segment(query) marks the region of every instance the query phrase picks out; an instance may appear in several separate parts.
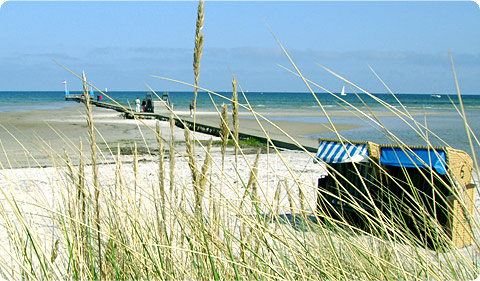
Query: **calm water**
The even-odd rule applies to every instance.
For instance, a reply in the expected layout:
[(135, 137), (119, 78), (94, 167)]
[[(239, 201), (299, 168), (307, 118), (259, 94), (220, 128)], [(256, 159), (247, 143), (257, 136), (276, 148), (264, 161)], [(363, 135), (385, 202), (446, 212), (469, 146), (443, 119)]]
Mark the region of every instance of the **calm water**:
[[(69, 106), (70, 102), (64, 102), (64, 92), (57, 91), (55, 92), (0, 92), (0, 111), (19, 110), (31, 110), (36, 108), (55, 107), (55, 108)], [(319, 110), (319, 107), (310, 93), (278, 93), (270, 92), (266, 93), (256, 92), (250, 92), (245, 94), (253, 107), (257, 110), (266, 109), (288, 109), (311, 110)], [(436, 110), (447, 109), (452, 109), (452, 103), (445, 94), (440, 98), (435, 98), (430, 95), (418, 94), (399, 94), (397, 96), (404, 105), (410, 109), (432, 109)], [(180, 110), (184, 109), (188, 110), (189, 104), (193, 99), (193, 92), (168, 92), (175, 108)], [(135, 98), (144, 99), (146, 92), (107, 92), (111, 97), (122, 104), (126, 105), (134, 103)], [(328, 94), (318, 92), (317, 96), (326, 108), (342, 109), (342, 102)], [(480, 109), (480, 95), (467, 95), (462, 97), (466, 108), (471, 109)], [(208, 94), (200, 92), (198, 96), (197, 105), (197, 109), (213, 109), (211, 101)], [(357, 107), (363, 108), (362, 102), (353, 94), (349, 94), (341, 97), (347, 102)], [(391, 94), (374, 94), (379, 98), (388, 103), (394, 106), (399, 106)], [(371, 107), (378, 110), (384, 107), (367, 96), (363, 94), (359, 96)], [(219, 105), (223, 102), (229, 104), (231, 103), (217, 96), (213, 96), (214, 101)], [(219, 94), (231, 98), (232, 92), (220, 92)], [(245, 104), (243, 97), (240, 94), (239, 101)], [(457, 98), (452, 96), (453, 101), (457, 104)], [(71, 94), (79, 94), (82, 92), (76, 92), (72, 91)], [(161, 95), (162, 91), (157, 94)]]
[[(396, 96), (408, 110), (423, 110), (428, 113), (437, 113), (433, 115), (427, 115), (426, 119), (422, 116), (416, 117), (418, 121), (424, 124), (446, 142), (455, 148), (470, 151), (465, 129), (462, 121), (451, 102), (458, 105), (458, 100), (455, 96), (451, 96), (452, 101), (445, 95), (439, 98), (424, 94), (400, 94)], [(323, 117), (319, 107), (310, 93), (269, 93), (251, 92), (245, 94), (255, 110), (272, 110), (280, 112), (284, 110), (305, 110), (318, 111), (318, 117), (277, 117), (271, 119), (282, 120), (299, 121), (313, 123), (324, 123), (328, 121)], [(76, 102), (64, 102), (64, 92), (57, 92), (0, 92), (0, 112), (5, 111), (33, 110), (38, 109), (53, 109), (71, 106), (76, 106)], [(359, 129), (342, 131), (342, 135), (348, 139), (355, 140), (367, 140), (379, 143), (393, 143), (390, 139), (380, 130), (369, 122), (356, 118), (334, 117), (333, 123), (354, 123), (364, 126)], [(413, 133), (411, 128), (398, 118), (394, 117), (386, 117), (379, 120), (405, 142), (412, 145), (421, 145), (425, 143), (417, 134)], [(474, 133), (480, 132), (480, 95), (465, 95), (463, 99), (467, 114), (467, 118)], [(189, 104), (193, 99), (193, 92), (168, 92), (175, 109), (182, 110), (188, 110)], [(108, 92), (111, 97), (122, 104), (127, 105), (134, 103), (135, 98), (144, 99), (146, 92)], [(318, 93), (318, 97), (327, 110), (344, 110), (344, 103), (326, 93)], [(198, 94), (197, 106), (198, 110), (214, 110), (212, 103), (208, 94), (202, 92)], [(365, 95), (359, 95), (372, 110), (386, 110), (384, 106)], [(347, 102), (361, 109), (365, 109), (361, 100), (352, 93), (342, 97)], [(391, 94), (375, 94), (375, 96), (395, 107), (399, 107), (398, 103)], [(327, 137), (336, 137), (332, 132), (309, 136), (310, 138)], [(231, 103), (217, 96), (212, 96), (213, 100), (219, 106), (224, 102), (228, 104)], [(429, 133), (429, 139), (436, 145), (446, 145)], [(221, 92), (220, 94), (230, 98), (233, 94), (230, 92)], [(239, 101), (245, 104), (245, 100), (240, 96)], [(475, 155), (480, 155), (478, 147)], [(103, 101), (109, 101), (105, 97)]]

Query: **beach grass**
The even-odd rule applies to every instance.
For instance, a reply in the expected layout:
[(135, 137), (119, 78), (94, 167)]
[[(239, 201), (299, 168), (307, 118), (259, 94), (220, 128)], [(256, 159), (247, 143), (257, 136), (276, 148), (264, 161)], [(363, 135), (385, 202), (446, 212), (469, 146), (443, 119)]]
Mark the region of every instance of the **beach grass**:
[[(279, 149), (273, 144), (261, 121), (277, 126), (252, 108), (235, 77), (232, 83), (234, 96), (230, 98), (200, 87), (197, 72), (193, 87), (221, 97), (232, 105), (233, 130), (229, 127), (227, 107), (217, 110), (222, 133), (216, 150), (213, 141), (200, 141), (197, 134), (184, 129), (184, 139), (174, 139), (174, 110), (170, 113), (169, 131), (163, 131), (158, 120), (155, 126), (138, 126), (138, 134), (142, 140), (131, 144), (131, 153), (122, 154), (121, 147), (97, 140), (101, 132), (95, 128), (93, 112), (87, 99), (85, 107), (90, 153), (84, 153), (82, 141), (75, 145), (78, 161), (74, 163), (67, 151), (62, 156), (52, 153), (50, 167), (17, 169), (1, 166), (0, 206), (1, 236), (0, 277), (7, 279), (75, 279), (124, 280), (128, 279), (223, 280), (381, 280), (400, 279), (469, 280), (477, 278), (480, 272), (478, 209), (471, 213), (467, 210), (473, 202), (461, 192), (453, 192), (453, 199), (461, 210), (464, 230), (472, 239), (471, 245), (456, 248), (447, 229), (424, 203), (425, 195), (416, 186), (416, 181), (405, 169), (396, 175), (380, 165), (373, 165), (373, 169), (382, 174), (386, 182), (374, 182), (375, 188), (382, 191), (387, 199), (379, 205), (370, 187), (371, 179), (362, 172), (362, 164), (352, 164), (351, 169), (359, 182), (345, 177), (303, 149), (295, 137), (278, 127), (301, 150), (296, 152)], [(444, 190), (461, 191), (463, 186), (454, 173), (440, 179), (432, 167), (419, 170), (429, 186), (431, 194), (448, 215), (452, 215)], [(422, 145), (435, 151), (428, 126), (415, 120), (405, 107), (388, 104), (332, 71), (336, 76), (372, 97), (398, 118), (411, 125), (412, 134), (422, 135)], [(317, 188), (318, 177), (328, 174), (346, 196), (336, 198), (353, 208), (356, 218), (316, 204), (325, 198), (325, 192)], [(251, 113), (269, 141), (265, 144), (253, 140), (239, 141), (240, 122), (238, 116), (239, 106)], [(374, 123), (380, 132), (386, 134), (400, 146), (405, 142), (377, 118), (366, 103), (365, 109), (355, 108), (339, 97), (339, 103)], [(328, 117), (328, 113), (310, 86), (319, 86), (306, 79), (291, 60), (296, 75), (302, 79), (322, 110), (321, 114)], [(460, 110), (473, 149), (479, 145), (477, 137), (469, 129), (467, 116)], [(387, 182), (397, 182), (405, 197), (389, 192)], [(155, 147), (149, 147), (143, 129), (155, 133)], [(340, 142), (346, 142), (332, 121), (328, 119)], [(248, 105), (239, 104), (237, 89), (242, 93)], [(475, 175), (480, 174), (476, 160), (472, 168)], [(249, 152), (251, 147), (260, 148), (254, 153)], [(146, 146), (139, 154), (139, 145)], [(83, 75), (84, 89), (88, 83)], [(350, 195), (353, 189), (358, 195)]]

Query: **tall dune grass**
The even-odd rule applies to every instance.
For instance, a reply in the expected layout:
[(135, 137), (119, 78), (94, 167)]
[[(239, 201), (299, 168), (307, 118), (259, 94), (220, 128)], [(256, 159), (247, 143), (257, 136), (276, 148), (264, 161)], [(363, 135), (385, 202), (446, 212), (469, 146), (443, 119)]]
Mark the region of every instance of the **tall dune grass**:
[[(222, 97), (234, 107), (233, 129), (229, 126), (226, 105), (218, 113), (222, 131), (222, 147), (217, 149), (198, 140), (198, 136), (185, 129), (185, 140), (174, 140), (174, 111), (169, 119), (170, 137), (158, 126), (138, 125), (139, 136), (144, 136), (141, 130), (152, 130), (156, 136), (157, 155), (147, 148), (147, 155), (138, 155), (135, 142), (133, 156), (123, 155), (106, 143), (107, 149), (99, 153), (93, 110), (87, 100), (86, 108), (90, 150), (88, 156), (82, 152), (82, 142), (78, 144), (78, 163), (73, 163), (67, 153), (62, 157), (52, 157), (52, 166), (46, 168), (12, 169), (1, 167), (0, 208), (1, 247), (4, 253), (0, 257), (0, 276), (6, 279), (88, 279), (123, 280), (127, 279), (266, 280), (276, 279), (349, 280), (404, 279), (466, 280), (476, 278), (480, 273), (478, 208), (473, 215), (466, 212), (465, 226), (475, 235), (472, 245), (460, 248), (454, 246), (445, 230), (424, 204), (413, 180), (405, 172), (402, 177), (391, 175), (380, 164), (374, 168), (383, 173), (386, 181), (404, 181), (401, 185), (413, 190), (408, 196), (408, 205), (403, 199), (387, 192), (382, 182), (376, 183), (379, 190), (384, 190), (389, 199), (382, 205), (375, 204), (375, 194), (365, 191), (370, 179), (361, 175), (362, 165), (351, 166), (361, 181), (356, 183), (328, 169), (329, 176), (336, 178), (339, 191), (356, 190), (363, 194), (359, 197), (347, 196), (338, 199), (354, 207), (359, 216), (357, 225), (340, 213), (334, 214), (317, 207), (317, 198), (325, 195), (317, 189), (317, 178), (326, 172), (326, 166), (305, 150), (297, 152), (280, 150), (269, 141), (269, 154), (248, 154), (240, 146), (238, 140), (238, 107), (253, 113), (260, 127), (265, 118), (250, 107), (246, 94), (247, 105), (239, 104), (237, 98)], [(423, 136), (428, 127), (414, 120), (405, 107), (401, 110), (377, 98), (338, 75), (342, 79), (370, 96), (412, 127), (412, 133)], [(436, 174), (431, 168), (422, 171), (438, 201), (446, 203), (438, 186), (453, 190), (462, 190), (455, 175), (437, 185), (433, 179)], [(340, 103), (375, 124), (380, 132), (387, 134), (401, 145), (403, 141), (374, 115), (366, 103), (366, 111), (355, 107), (338, 97)], [(399, 213), (408, 210), (423, 231), (421, 236), (413, 234), (410, 226)], [(320, 106), (321, 102), (310, 86), (319, 86), (302, 75), (293, 63), (297, 75), (303, 80)], [(463, 209), (470, 203), (459, 191), (453, 195)], [(360, 203), (370, 204), (372, 212), (365, 212)], [(198, 86), (195, 80), (194, 88), (208, 91), (212, 95), (221, 95)], [(228, 138), (234, 139), (234, 148), (226, 146)], [(425, 146), (435, 149), (425, 136)], [(346, 142), (337, 130), (338, 141)], [(238, 84), (234, 78), (233, 83), (235, 95)], [(282, 131), (296, 144), (295, 138)], [(268, 140), (270, 135), (261, 127)]]

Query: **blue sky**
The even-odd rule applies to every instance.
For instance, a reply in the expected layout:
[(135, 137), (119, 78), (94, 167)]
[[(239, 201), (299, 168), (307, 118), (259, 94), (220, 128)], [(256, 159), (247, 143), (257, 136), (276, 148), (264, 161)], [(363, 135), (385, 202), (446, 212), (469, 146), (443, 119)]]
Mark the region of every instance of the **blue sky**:
[[(277, 65), (292, 68), (265, 24), (269, 25), (306, 77), (330, 90), (338, 92), (344, 83), (321, 68), (319, 64), (326, 66), (371, 92), (385, 92), (385, 88), (368, 68), (369, 64), (396, 93), (454, 93), (454, 86), (448, 52), (452, 50), (462, 93), (480, 93), (480, 10), (474, 2), (324, 2), (320, 1), (296, 2), (220, 2), (206, 1), (205, 6), (205, 44), (201, 64), (200, 85), (211, 90), (226, 91), (231, 90), (231, 73), (235, 74), (243, 89), (251, 91), (307, 91), (303, 82)], [(79, 74), (84, 69), (89, 80), (102, 89), (107, 87), (111, 90), (147, 90), (144, 81), (158, 91), (192, 90), (188, 87), (148, 76), (158, 75), (193, 83), (192, 65), (197, 2), (112, 2), (15, 2), (7, 1), (0, 10), (0, 91), (17, 90), (62, 90), (61, 81), (68, 80), (70, 90), (81, 90), (81, 82), (54, 63), (53, 58)]]

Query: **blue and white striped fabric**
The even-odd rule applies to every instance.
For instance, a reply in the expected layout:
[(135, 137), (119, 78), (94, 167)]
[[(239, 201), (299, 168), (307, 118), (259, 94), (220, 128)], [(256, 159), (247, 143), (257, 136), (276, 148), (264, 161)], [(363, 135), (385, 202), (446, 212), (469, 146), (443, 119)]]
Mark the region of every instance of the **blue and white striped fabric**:
[(368, 149), (366, 144), (352, 144), (344, 142), (343, 144), (339, 142), (333, 141), (321, 141), (318, 148), (317, 154), (317, 158), (321, 161), (328, 163), (333, 163), (364, 162), (368, 162)]

